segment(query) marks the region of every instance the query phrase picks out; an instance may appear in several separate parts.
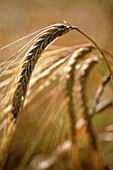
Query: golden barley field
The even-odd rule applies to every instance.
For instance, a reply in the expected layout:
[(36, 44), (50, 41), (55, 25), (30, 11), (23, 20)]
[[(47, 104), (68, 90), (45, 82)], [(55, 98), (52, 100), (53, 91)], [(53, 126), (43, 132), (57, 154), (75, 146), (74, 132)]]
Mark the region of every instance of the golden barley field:
[(113, 9), (113, 4), (112, 0), (92, 0), (94, 1), (86, 0), (59, 0), (55, 1), (49, 0), (34, 0), (16, 1), (18, 0), (4, 1), (0, 1), (0, 63), (0, 170), (112, 170), (113, 168), (113, 77), (113, 31), (112, 27)]

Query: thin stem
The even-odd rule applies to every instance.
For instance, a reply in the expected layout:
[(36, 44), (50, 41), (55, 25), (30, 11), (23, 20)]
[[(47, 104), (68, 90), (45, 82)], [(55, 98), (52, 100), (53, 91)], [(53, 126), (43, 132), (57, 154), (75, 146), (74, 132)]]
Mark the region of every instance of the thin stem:
[(71, 26), (73, 27), (71, 28), (76, 30), (88, 39), (93, 43), (100, 52), (104, 59), (106, 63), (110, 73), (113, 79), (113, 74), (112, 69), (111, 69), (107, 60), (103, 52), (96, 42), (91, 38), (83, 32), (78, 28), (74, 26)]

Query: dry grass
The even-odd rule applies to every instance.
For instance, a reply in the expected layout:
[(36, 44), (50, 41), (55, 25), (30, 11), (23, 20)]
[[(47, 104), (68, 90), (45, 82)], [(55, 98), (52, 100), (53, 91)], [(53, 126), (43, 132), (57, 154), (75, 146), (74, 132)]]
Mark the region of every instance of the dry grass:
[[(101, 49), (92, 39), (77, 28), (66, 23), (64, 24), (56, 24), (43, 29), (30, 41), (25, 46), (4, 62), (1, 64), (0, 91), (1, 104), (0, 119), (1, 124), (0, 145), (0, 169), (34, 169), (38, 170), (47, 169), (72, 169), (70, 170), (79, 169), (87, 169), (102, 170), (112, 168), (111, 163), (108, 162), (105, 154), (101, 151), (100, 146), (101, 140), (94, 125), (97, 123), (92, 121), (94, 114), (99, 113), (109, 108), (112, 104), (112, 93), (110, 92), (108, 98), (104, 93), (105, 99), (110, 98), (109, 102), (101, 103), (100, 98), (106, 86), (110, 80), (110, 74), (102, 82), (99, 82), (100, 86), (94, 89), (98, 89), (95, 96), (90, 99), (89, 100), (88, 95), (93, 92), (90, 90), (91, 82), (89, 87), (87, 84), (87, 80), (91, 73), (95, 75), (97, 71), (96, 70), (92, 72), (92, 67), (96, 66), (98, 70), (100, 69), (103, 74), (106, 74), (107, 67), (112, 76), (111, 64), (112, 65), (112, 55)], [(62, 48), (60, 47), (54, 47), (46, 51), (45, 50), (54, 40), (74, 29), (78, 31), (92, 42), (96, 46), (84, 44), (79, 46), (67, 47)], [(19, 145), (17, 145), (16, 136), (18, 134), (19, 128), (23, 128), (20, 134), (19, 140)], [(86, 91), (88, 86), (88, 94)], [(16, 59), (11, 58), (16, 56)], [(106, 131), (106, 136), (109, 135)], [(21, 148), (22, 149), (16, 148), (16, 146)], [(111, 84), (111, 90), (112, 88), (112, 82)], [(103, 62), (102, 55), (104, 59)]]

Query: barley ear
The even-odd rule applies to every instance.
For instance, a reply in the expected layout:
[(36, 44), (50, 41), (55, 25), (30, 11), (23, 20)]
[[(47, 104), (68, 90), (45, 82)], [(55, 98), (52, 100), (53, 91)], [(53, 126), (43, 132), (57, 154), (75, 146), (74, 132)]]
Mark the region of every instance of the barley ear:
[(76, 123), (76, 114), (74, 109), (73, 96), (73, 88), (75, 81), (75, 67), (77, 63), (77, 61), (83, 57), (83, 56), (91, 51), (91, 50), (90, 46), (88, 49), (88, 47), (86, 48), (81, 48), (75, 51), (71, 57), (70, 57), (67, 69), (66, 78), (66, 94), (68, 109), (69, 117), (68, 115), (69, 119), (69, 128), (71, 140), (72, 146), (72, 156), (71, 154), (72, 160), (72, 168), (73, 170), (76, 166), (76, 169), (78, 169), (80, 165), (79, 164), (78, 148), (77, 144), (78, 146), (76, 139), (76, 131), (75, 127)]
[(81, 67), (78, 73), (78, 80), (81, 86), (81, 92), (82, 104), (84, 107), (83, 112), (83, 116), (86, 122), (86, 127), (88, 134), (92, 147), (92, 154), (93, 166), (95, 170), (98, 169), (102, 169), (102, 162), (101, 157), (99, 153), (97, 141), (93, 125), (91, 121), (91, 120), (88, 109), (86, 102), (87, 104), (87, 101), (85, 93), (86, 78), (89, 72), (93, 65), (97, 63), (98, 62), (98, 58), (94, 56), (95, 57), (93, 57), (86, 59), (84, 63)]
[[(10, 146), (11, 140), (15, 130), (16, 126), (17, 117), (19, 113), (22, 108), (25, 98), (27, 90), (27, 89), (30, 79), (31, 76), (35, 66), (39, 58), (46, 48), (59, 37), (67, 33), (72, 29), (71, 27), (64, 24), (56, 24), (49, 27), (39, 34), (37, 42), (31, 48), (27, 53), (23, 59), (21, 63), (18, 67), (18, 72), (15, 73), (18, 74), (14, 77), (16, 77), (12, 85), (14, 93), (11, 94), (12, 100), (11, 108), (5, 121), (2, 138), (1, 140), (2, 146), (1, 148), (0, 146), (0, 152), (2, 153), (0, 159), (0, 164), (3, 166), (0, 168), (3, 168), (7, 157)], [(7, 102), (3, 104), (5, 105), (9, 101), (5, 101)], [(6, 138), (7, 134), (10, 137)], [(12, 128), (11, 128), (13, 125), (13, 131)], [(4, 131), (4, 128), (5, 129), (7, 130)], [(11, 133), (8, 132), (10, 131)]]

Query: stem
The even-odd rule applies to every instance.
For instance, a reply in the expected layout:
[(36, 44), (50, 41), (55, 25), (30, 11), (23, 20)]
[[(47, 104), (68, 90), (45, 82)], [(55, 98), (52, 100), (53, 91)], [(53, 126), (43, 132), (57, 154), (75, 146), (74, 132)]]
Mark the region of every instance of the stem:
[(104, 59), (108, 68), (110, 73), (113, 79), (113, 74), (112, 70), (109, 65), (109, 64), (103, 52), (94, 40), (87, 35), (78, 28), (74, 26), (71, 26), (73, 27), (71, 28), (76, 30), (88, 39), (93, 43), (100, 52)]

